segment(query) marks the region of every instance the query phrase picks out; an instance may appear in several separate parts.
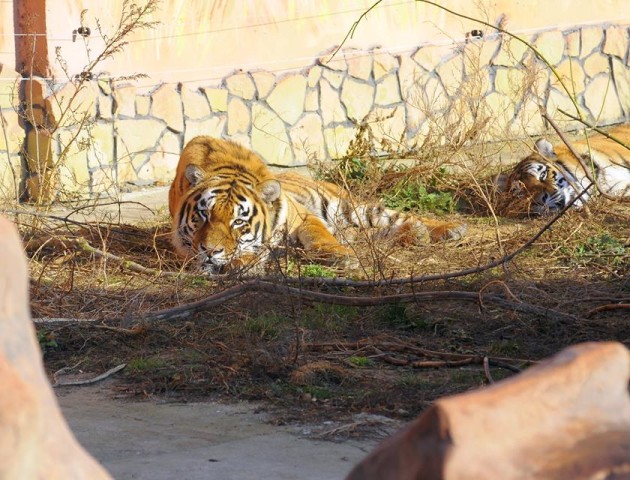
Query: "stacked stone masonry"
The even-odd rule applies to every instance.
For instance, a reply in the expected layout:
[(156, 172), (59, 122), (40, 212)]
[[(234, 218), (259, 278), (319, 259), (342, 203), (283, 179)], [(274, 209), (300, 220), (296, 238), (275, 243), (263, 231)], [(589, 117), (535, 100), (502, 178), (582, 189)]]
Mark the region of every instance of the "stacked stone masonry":
[[(85, 84), (78, 92), (74, 84), (58, 85), (40, 103), (49, 120), (33, 119), (37, 128), (32, 142), (40, 147), (52, 136), (52, 159), (38, 160), (60, 164), (60, 185), (69, 191), (94, 194), (131, 184), (167, 183), (172, 179), (182, 147), (196, 135), (208, 135), (232, 139), (258, 152), (270, 165), (290, 167), (339, 158), (345, 154), (360, 125), (368, 123), (376, 146), (403, 152), (422, 144), (423, 139), (448, 124), (461, 134), (482, 128), (485, 141), (544, 134), (547, 128), (540, 115), (541, 106), (568, 130), (580, 125), (560, 111), (576, 114), (576, 107), (567, 92), (572, 94), (585, 119), (602, 126), (630, 120), (630, 85), (629, 26), (625, 25), (588, 26), (561, 30), (549, 30), (521, 37), (535, 47), (549, 65), (539, 59), (525, 44), (507, 36), (491, 35), (461, 43), (422, 46), (413, 51), (395, 55), (377, 48), (367, 51), (344, 49), (329, 61), (330, 54), (306, 69), (280, 75), (267, 71), (236, 72), (217, 85), (190, 89), (185, 80), (179, 85), (163, 84), (147, 93), (130, 84), (113, 84), (103, 76)], [(3, 67), (0, 77), (0, 111), (4, 128), (0, 140), (0, 153), (8, 159), (0, 164), (0, 179), (6, 191), (13, 192), (27, 163), (19, 159), (25, 136), (17, 110), (20, 77)]]

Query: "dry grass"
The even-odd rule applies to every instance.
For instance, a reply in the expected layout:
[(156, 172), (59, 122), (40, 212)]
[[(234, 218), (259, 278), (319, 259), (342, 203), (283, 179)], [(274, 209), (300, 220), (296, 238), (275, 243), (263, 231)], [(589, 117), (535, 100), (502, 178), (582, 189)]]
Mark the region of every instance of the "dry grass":
[[(630, 345), (628, 310), (592, 311), (603, 305), (630, 303), (630, 207), (603, 201), (593, 203), (590, 218), (579, 212), (567, 212), (535, 244), (504, 265), (461, 277), (394, 285), (388, 279), (446, 273), (488, 264), (519, 248), (545, 225), (545, 219), (513, 219), (466, 215), (470, 231), (463, 241), (404, 248), (367, 241), (359, 234), (355, 243), (363, 267), (346, 275), (353, 280), (381, 281), (380, 286), (342, 285), (326, 279), (316, 282), (304, 277), (303, 288), (338, 296), (382, 296), (415, 292), (460, 291), (478, 294), (480, 301), (426, 300), (361, 307), (319, 303), (303, 297), (250, 292), (179, 321), (137, 323), (152, 313), (201, 299), (242, 282), (237, 278), (210, 279), (196, 276), (191, 266), (182, 265), (172, 254), (166, 223), (141, 227), (115, 223), (68, 224), (52, 219), (21, 216), (21, 226), (31, 266), (32, 311), (34, 316), (95, 321), (38, 323), (37, 328), (50, 374), (67, 366), (96, 375), (124, 362), (127, 366), (113, 387), (119, 394), (147, 397), (156, 395), (186, 399), (217, 397), (261, 399), (277, 407), (278, 421), (313, 420), (323, 415), (347, 420), (348, 415), (362, 411), (409, 419), (438, 396), (464, 391), (488, 383), (479, 359), (490, 356), (493, 377), (497, 380), (513, 373), (500, 365), (525, 369), (527, 360), (538, 360), (578, 341), (617, 340)], [(329, 275), (329, 270), (292, 261), (271, 265), (268, 278), (283, 285), (288, 274)], [(444, 357), (445, 353), (475, 357), (467, 363)], [(80, 237), (103, 253), (92, 253), (75, 240)], [(506, 306), (485, 300), (493, 296), (506, 300)], [(531, 305), (539, 310), (521, 311), (516, 305)], [(147, 268), (137, 272), (133, 265)]]

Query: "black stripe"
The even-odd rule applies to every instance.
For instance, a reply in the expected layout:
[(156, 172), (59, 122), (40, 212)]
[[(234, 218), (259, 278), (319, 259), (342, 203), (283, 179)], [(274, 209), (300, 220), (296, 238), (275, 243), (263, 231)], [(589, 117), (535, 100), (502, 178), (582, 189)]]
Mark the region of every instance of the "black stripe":
[(329, 203), (327, 199), (323, 196), (321, 196), (321, 216), (327, 224), (329, 222), (328, 209)]

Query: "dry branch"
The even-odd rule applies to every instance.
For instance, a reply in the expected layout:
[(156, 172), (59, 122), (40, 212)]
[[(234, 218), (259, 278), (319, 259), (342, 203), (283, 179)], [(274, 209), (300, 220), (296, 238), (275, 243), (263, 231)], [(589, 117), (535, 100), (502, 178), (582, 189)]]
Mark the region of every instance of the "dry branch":
[(121, 364), (111, 369), (96, 377), (90, 379), (84, 380), (73, 381), (63, 382), (58, 382), (52, 385), (53, 387), (70, 386), (79, 386), (93, 384), (103, 380), (123, 369), (126, 367), (126, 364)]
[[(361, 307), (378, 306), (395, 303), (457, 301), (473, 302), (479, 304), (479, 293), (475, 292), (455, 291), (440, 291), (418, 292), (379, 296), (349, 296), (330, 294), (283, 285), (260, 280), (253, 280), (227, 289), (198, 301), (151, 313), (139, 318), (137, 322), (150, 322), (170, 320), (189, 317), (193, 314), (208, 310), (247, 293), (264, 293), (282, 296), (287, 296), (322, 303)], [(577, 317), (543, 307), (525, 303), (511, 302), (496, 295), (484, 295), (482, 301), (505, 309), (544, 316), (549, 316), (565, 320), (576, 321)]]
[[(302, 346), (304, 351), (320, 351), (329, 352), (334, 350), (343, 352), (347, 354), (355, 354), (371, 350), (377, 353), (377, 357), (386, 363), (397, 366), (409, 366), (413, 368), (430, 368), (453, 367), (468, 365), (483, 365), (485, 370), (492, 366), (509, 370), (517, 374), (522, 370), (513, 364), (526, 365), (531, 365), (538, 362), (529, 359), (498, 357), (491, 357), (473, 354), (466, 354), (428, 350), (400, 340), (392, 341), (380, 341), (370, 338), (355, 342), (331, 342), (307, 343)], [(422, 357), (422, 360), (413, 360), (406, 358), (401, 358), (402, 354)], [(398, 354), (398, 357), (393, 354)]]
[(443, 360), (439, 361), (432, 360), (428, 361), (418, 361), (410, 362), (410, 366), (414, 368), (435, 368), (454, 367), (458, 367), (472, 364), (474, 360), (473, 358), (466, 359), (454, 361)]
[(625, 304), (608, 304), (599, 306), (588, 311), (585, 315), (586, 318), (589, 318), (601, 312), (626, 309), (630, 310), (630, 304)]
[(491, 374), (489, 358), (484, 356), (483, 361), (483, 365), (484, 373), (486, 377), (490, 384), (494, 384), (495, 382)]

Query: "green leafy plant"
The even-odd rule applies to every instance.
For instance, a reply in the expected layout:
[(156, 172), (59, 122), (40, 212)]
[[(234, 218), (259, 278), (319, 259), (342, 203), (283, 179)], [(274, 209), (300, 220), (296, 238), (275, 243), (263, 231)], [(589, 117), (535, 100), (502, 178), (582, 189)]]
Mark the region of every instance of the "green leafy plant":
[(571, 251), (565, 251), (569, 256), (571, 263), (584, 265), (591, 264), (595, 264), (613, 266), (619, 266), (627, 260), (628, 250), (624, 243), (607, 233), (590, 237), (584, 242), (579, 244)]
[(428, 188), (425, 184), (421, 183), (416, 180), (405, 180), (398, 182), (390, 191), (383, 193), (383, 201), (387, 207), (399, 210), (426, 211), (448, 213), (452, 213), (456, 207), (456, 201), (451, 192), (444, 192)]
[(38, 342), (42, 351), (58, 348), (58, 344), (55, 339), (52, 333), (48, 332), (42, 330), (37, 332), (37, 336)]

